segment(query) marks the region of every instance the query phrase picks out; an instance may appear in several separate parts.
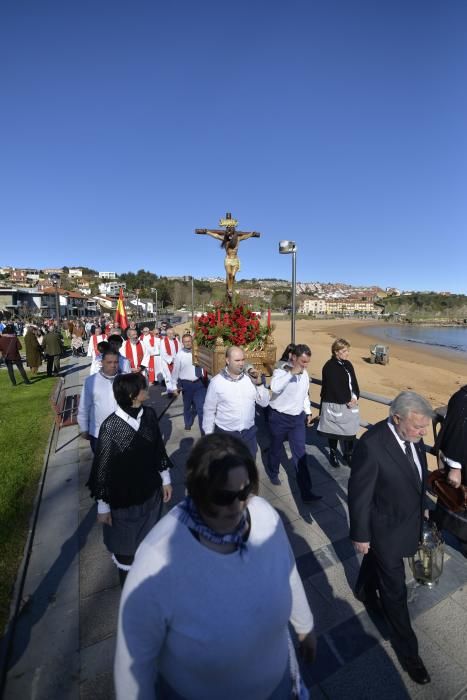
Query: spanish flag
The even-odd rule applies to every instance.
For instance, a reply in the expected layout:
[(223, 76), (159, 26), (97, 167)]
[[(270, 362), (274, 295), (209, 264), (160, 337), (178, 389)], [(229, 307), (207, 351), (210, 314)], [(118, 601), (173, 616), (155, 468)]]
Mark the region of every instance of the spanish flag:
[(128, 326), (127, 316), (124, 303), (123, 289), (124, 288), (120, 287), (119, 298), (117, 304), (116, 312), (115, 317), (115, 322), (118, 322), (122, 330), (126, 330)]

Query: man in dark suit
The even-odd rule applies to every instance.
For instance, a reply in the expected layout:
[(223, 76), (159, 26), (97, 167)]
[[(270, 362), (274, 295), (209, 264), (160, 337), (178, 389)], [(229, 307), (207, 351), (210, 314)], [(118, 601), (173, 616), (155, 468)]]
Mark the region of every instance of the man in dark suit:
[(424, 513), (427, 463), (422, 439), (431, 423), (433, 409), (424, 398), (413, 392), (406, 391), (398, 395), (391, 404), (389, 419), (376, 424), (360, 439), (354, 453), (348, 492), (350, 523), (350, 537), (357, 552), (364, 555), (356, 588), (356, 597), (369, 605), (378, 603), (377, 593), (392, 630), (394, 647), (403, 667), (415, 682), (422, 684), (430, 682), (429, 675), (418, 653), (418, 642), (411, 625), (408, 609), (403, 558), (414, 555), (419, 545)]

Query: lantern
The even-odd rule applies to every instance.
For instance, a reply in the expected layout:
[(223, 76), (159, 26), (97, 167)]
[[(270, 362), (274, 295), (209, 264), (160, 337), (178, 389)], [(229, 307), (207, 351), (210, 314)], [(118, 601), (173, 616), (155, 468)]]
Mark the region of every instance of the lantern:
[(410, 567), (417, 582), (431, 588), (439, 579), (443, 570), (444, 548), (444, 542), (442, 537), (435, 524), (425, 519), (423, 523), (421, 541), (417, 551), (414, 556), (408, 559)]

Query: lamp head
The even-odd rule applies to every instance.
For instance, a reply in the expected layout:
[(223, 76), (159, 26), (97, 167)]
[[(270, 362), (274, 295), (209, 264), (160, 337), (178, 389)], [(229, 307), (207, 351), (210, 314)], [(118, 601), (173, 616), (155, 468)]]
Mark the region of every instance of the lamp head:
[(283, 240), (279, 242), (279, 253), (282, 254), (286, 254), (295, 253), (297, 249), (296, 243), (293, 241)]

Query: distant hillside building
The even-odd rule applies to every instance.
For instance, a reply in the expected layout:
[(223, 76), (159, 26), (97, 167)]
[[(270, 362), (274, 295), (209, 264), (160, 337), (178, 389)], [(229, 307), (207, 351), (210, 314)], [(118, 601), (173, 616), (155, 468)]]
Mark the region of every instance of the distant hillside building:
[(126, 287), (126, 283), (112, 282), (103, 283), (99, 284), (99, 290), (100, 294), (108, 296), (118, 296), (121, 286), (125, 291)]
[(117, 274), (114, 272), (108, 272), (104, 271), (102, 272), (98, 272), (98, 277), (101, 279), (111, 280), (115, 280), (117, 278)]
[(317, 314), (322, 314), (326, 313), (326, 301), (323, 299), (312, 298), (303, 300), (299, 308), (299, 313), (316, 315)]
[(374, 313), (379, 311), (372, 301), (364, 301), (359, 299), (355, 300), (349, 299), (333, 299), (331, 300), (326, 300), (326, 313), (329, 314), (352, 315), (356, 313)]
[(78, 268), (70, 268), (68, 274), (70, 278), (80, 278), (83, 276), (83, 272), (82, 269)]

